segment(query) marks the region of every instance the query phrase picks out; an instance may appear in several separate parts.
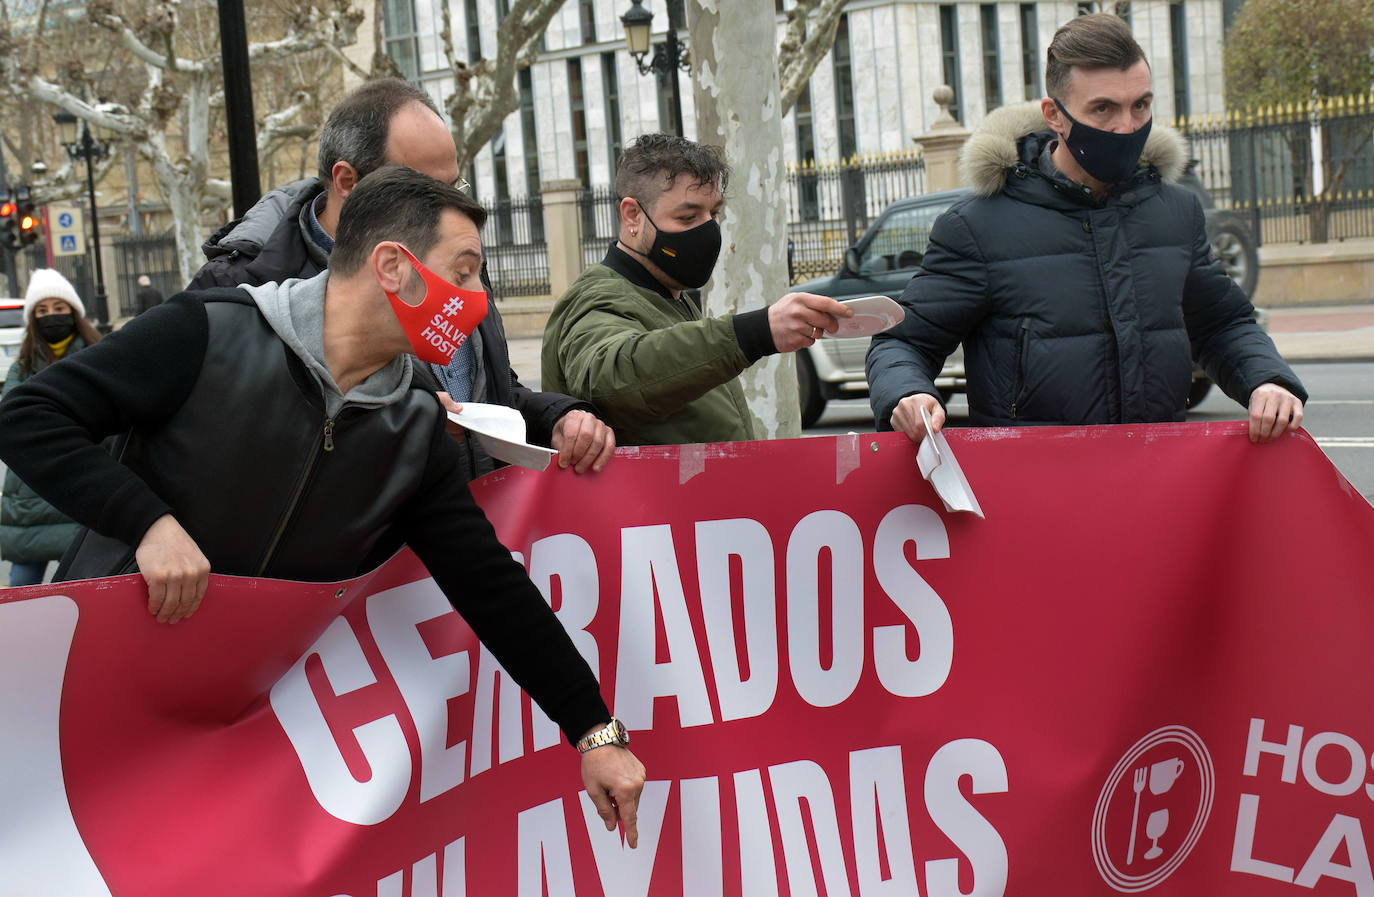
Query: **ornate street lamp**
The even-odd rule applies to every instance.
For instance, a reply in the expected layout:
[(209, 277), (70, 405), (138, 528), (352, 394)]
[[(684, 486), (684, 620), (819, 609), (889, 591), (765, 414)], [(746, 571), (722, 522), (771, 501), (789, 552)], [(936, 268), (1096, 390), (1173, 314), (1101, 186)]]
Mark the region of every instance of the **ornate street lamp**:
[(57, 125), (62, 144), (72, 160), (84, 159), (86, 167), (92, 236), (92, 246), (95, 262), (95, 293), (93, 308), (94, 325), (103, 331), (108, 329), (108, 315), (107, 298), (104, 286), (96, 198), (94, 187), (94, 162), (109, 155), (109, 145), (93, 139), (88, 124), (65, 109), (60, 109), (52, 115)]
[(620, 18), (625, 31), (627, 51), (634, 57), (641, 76), (653, 72), (670, 80), (672, 91), (672, 102), (676, 134), (683, 135), (683, 128), (678, 71), (690, 71), (690, 60), (689, 49), (677, 36), (683, 24), (675, 20), (676, 5), (670, 1), (668, 7), (670, 20), (664, 43), (652, 46), (653, 54), (651, 61), (645, 63), (645, 57), (650, 53), (653, 13), (643, 7), (642, 0), (632, 0), (632, 7)]

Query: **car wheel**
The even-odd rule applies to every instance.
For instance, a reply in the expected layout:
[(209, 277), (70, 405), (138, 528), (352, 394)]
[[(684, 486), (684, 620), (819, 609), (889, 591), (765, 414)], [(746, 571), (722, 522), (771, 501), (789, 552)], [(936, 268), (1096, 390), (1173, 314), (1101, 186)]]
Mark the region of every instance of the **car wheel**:
[(1190, 409), (1195, 408), (1202, 402), (1212, 389), (1213, 384), (1211, 380), (1202, 376), (1198, 376), (1192, 381), (1187, 398), (1187, 407)]
[(1259, 279), (1259, 262), (1257, 249), (1248, 227), (1240, 217), (1230, 211), (1214, 212), (1207, 220), (1207, 235), (1214, 252), (1225, 268), (1228, 275), (1238, 284), (1248, 297), (1253, 295)]
[(795, 354), (798, 380), (798, 394), (802, 428), (809, 428), (815, 425), (824, 411), (826, 400), (823, 394), (808, 350), (802, 349)]

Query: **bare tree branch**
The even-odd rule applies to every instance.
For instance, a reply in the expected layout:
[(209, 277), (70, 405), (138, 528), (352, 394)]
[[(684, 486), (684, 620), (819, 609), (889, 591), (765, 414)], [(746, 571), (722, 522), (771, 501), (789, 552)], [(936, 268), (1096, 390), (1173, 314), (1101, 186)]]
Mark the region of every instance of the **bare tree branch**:
[[(121, 16), (115, 14), (107, 1), (93, 4), (87, 10), (92, 21), (116, 34), (125, 48), (143, 63), (158, 68), (194, 74), (204, 72), (208, 63), (204, 61), (197, 62), (177, 57), (172, 49), (171, 33), (177, 28), (175, 10), (168, 4), (162, 4), (156, 7), (156, 35), (164, 37), (165, 52), (159, 53), (145, 44)], [(217, 58), (213, 64), (218, 65)]]
[(313, 127), (304, 123), (290, 124), (310, 107), (311, 99), (310, 95), (304, 91), (298, 91), (295, 97), (295, 101), (291, 106), (265, 116), (258, 129), (256, 142), (259, 158), (264, 160), (284, 140), (293, 137), (309, 137), (314, 131)]
[(798, 0), (797, 5), (787, 12), (787, 27), (778, 52), (781, 110), (784, 115), (791, 109), (819, 63), (832, 48), (837, 34), (840, 19), (848, 0)]
[(564, 0), (516, 0), (498, 28), (496, 55), (494, 59), (484, 58), (471, 65), (459, 62), (452, 51), (451, 35), (445, 38), (445, 48), (453, 75), (455, 87), (447, 102), (460, 170), (464, 169), (482, 148), (500, 129), (505, 118), (520, 107), (515, 75), (534, 61), (539, 41), (552, 18), (563, 5)]
[[(85, 21), (71, 23), (67, 32), (46, 38), (41, 49), (17, 39), (8, 28), (0, 27), (0, 94), (60, 107), (95, 126), (123, 136), (122, 152), (133, 153), (150, 164), (158, 187), (172, 214), (181, 276), (188, 280), (200, 263), (201, 210), (222, 211), (232, 192), (228, 181), (211, 176), (222, 111), (222, 75), (211, 1), (201, 0), (87, 0)], [(353, 42), (363, 17), (354, 0), (307, 0), (297, 7), (259, 9), (254, 18), (255, 29), (270, 36), (249, 46), (256, 73), (272, 72), (256, 78), (259, 95), (270, 96), (269, 113), (260, 119), (257, 140), (260, 157), (268, 157), (285, 142), (310, 136), (318, 97), (319, 72), (271, 68), (310, 54), (317, 70), (321, 60), (343, 59), (342, 48)], [(67, 165), (44, 184), (54, 197), (59, 190), (80, 189)], [(98, 96), (106, 85), (121, 95), (128, 107), (82, 99), (84, 93)], [(11, 115), (7, 105), (0, 124), (20, 127), (24, 118)], [(101, 77), (98, 84), (88, 75), (94, 57), (100, 64)], [(39, 62), (31, 65), (19, 61), (33, 57)]]

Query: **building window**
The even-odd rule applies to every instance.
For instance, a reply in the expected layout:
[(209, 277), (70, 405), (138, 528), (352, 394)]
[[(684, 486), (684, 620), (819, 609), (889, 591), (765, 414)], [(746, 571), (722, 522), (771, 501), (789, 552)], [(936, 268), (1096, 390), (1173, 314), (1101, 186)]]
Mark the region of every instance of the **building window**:
[(617, 66), (617, 55), (613, 51), (601, 54), (603, 78), (605, 112), (607, 127), (608, 149), (612, 173), (618, 167), (623, 147)]
[(384, 0), (383, 21), (387, 55), (394, 61), (405, 78), (416, 82), (420, 76), (419, 65), (418, 35), (416, 28), (413, 0)]
[(1176, 118), (1184, 118), (1190, 115), (1190, 107), (1188, 87), (1187, 42), (1187, 34), (1184, 7), (1182, 3), (1169, 5), (1172, 59), (1172, 71), (1174, 83), (1174, 110)]
[(597, 43), (595, 13), (595, 0), (579, 0), (579, 14), (582, 38), (584, 44)]
[[(526, 173), (526, 191), (529, 196), (539, 195), (542, 189), (540, 172), (534, 101), (531, 70), (526, 68), (519, 71), (518, 80), (521, 126)], [(533, 238), (536, 242), (544, 240), (542, 205), (531, 205), (530, 224)]]
[(961, 86), (961, 73), (958, 49), (959, 44), (958, 33), (957, 6), (950, 4), (941, 4), (940, 11), (943, 70), (945, 84), (953, 90), (953, 99), (949, 109), (950, 114), (957, 120), (961, 120), (962, 93)]
[(1022, 3), (1020, 7), (1020, 22), (1022, 53), (1022, 65), (1024, 96), (1028, 101), (1043, 96), (1041, 82), (1042, 75), (1040, 54), (1038, 48), (1038, 27), (1035, 3)]
[(481, 59), (481, 36), (477, 5), (477, 0), (465, 0), (465, 11), (467, 42), (467, 54), (469, 63), (475, 63)]
[(835, 103), (840, 159), (849, 159), (857, 153), (851, 52), (847, 18), (847, 14), (841, 16), (832, 53), (835, 90)]
[(585, 105), (581, 60), (575, 58), (568, 61), (569, 94), (571, 123), (576, 175), (584, 187), (589, 185), (590, 178)]
[(508, 170), (504, 126), (492, 139), (491, 144), (493, 160), (494, 186), (495, 190), (494, 199), (495, 237), (491, 242), (495, 245), (507, 244), (514, 241), (512, 213), (508, 181)]
[(997, 8), (995, 4), (980, 4), (980, 11), (986, 111), (991, 111), (1001, 105), (1003, 101), (1001, 83), (1000, 60), (998, 33)]
[[(799, 163), (814, 162), (816, 158), (812, 105), (809, 81), (798, 95), (793, 107), (795, 122), (797, 157)], [(801, 220), (817, 220), (819, 216), (818, 180), (814, 173), (810, 175), (801, 175), (799, 170), (798, 181), (799, 216)]]

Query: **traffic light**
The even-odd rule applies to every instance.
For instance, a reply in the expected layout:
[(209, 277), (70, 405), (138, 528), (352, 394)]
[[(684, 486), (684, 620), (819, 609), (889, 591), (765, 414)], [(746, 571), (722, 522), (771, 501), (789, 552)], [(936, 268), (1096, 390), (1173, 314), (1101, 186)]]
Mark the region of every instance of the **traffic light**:
[(20, 246), (27, 246), (37, 241), (40, 235), (41, 231), (38, 213), (31, 202), (19, 203), (16, 212), (18, 222), (19, 242)]
[(6, 199), (0, 202), (0, 226), (3, 230), (3, 237), (6, 245), (13, 250), (23, 247), (20, 228), (20, 217), (18, 213), (18, 205), (14, 202)]

